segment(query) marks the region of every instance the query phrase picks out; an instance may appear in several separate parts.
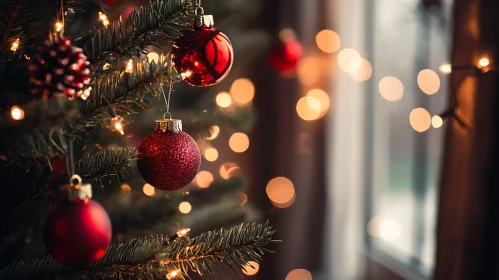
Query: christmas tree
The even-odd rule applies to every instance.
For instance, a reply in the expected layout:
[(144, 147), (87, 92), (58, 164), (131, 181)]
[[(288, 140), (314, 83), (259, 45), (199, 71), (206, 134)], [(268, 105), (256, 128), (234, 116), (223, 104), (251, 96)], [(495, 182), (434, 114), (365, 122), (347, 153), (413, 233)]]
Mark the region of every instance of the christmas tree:
[[(202, 156), (195, 140), (212, 140), (218, 136), (221, 127), (232, 127), (237, 132), (251, 127), (252, 111), (247, 105), (224, 111), (213, 103), (214, 94), (231, 67), (235, 55), (246, 53), (236, 66), (243, 66), (265, 43), (266, 37), (259, 33), (238, 32), (238, 28), (259, 8), (255, 1), (238, 1), (227, 8), (231, 16), (218, 15), (224, 20), (215, 28), (212, 17), (205, 14), (204, 9), (214, 11), (225, 1), (213, 1), (209, 7), (195, 0), (155, 0), (114, 21), (109, 12), (117, 1), (87, 2), (80, 1), (1, 0), (0, 24), (0, 177), (2, 184), (0, 199), (0, 279), (55, 279), (152, 278), (183, 279), (196, 276), (210, 278), (219, 273), (224, 278), (224, 265), (238, 273), (250, 262), (258, 262), (266, 251), (274, 232), (269, 224), (244, 223), (233, 227), (253, 212), (249, 206), (241, 206), (240, 193), (245, 184), (244, 178), (227, 175), (223, 180), (210, 180), (198, 189), (188, 186), (199, 170)], [(226, 26), (235, 37), (233, 54), (230, 38), (218, 30), (219, 26)], [(88, 19), (94, 15), (96, 26), (90, 29)], [(143, 183), (147, 198), (135, 186)], [(190, 212), (190, 221), (183, 220), (183, 213)]]

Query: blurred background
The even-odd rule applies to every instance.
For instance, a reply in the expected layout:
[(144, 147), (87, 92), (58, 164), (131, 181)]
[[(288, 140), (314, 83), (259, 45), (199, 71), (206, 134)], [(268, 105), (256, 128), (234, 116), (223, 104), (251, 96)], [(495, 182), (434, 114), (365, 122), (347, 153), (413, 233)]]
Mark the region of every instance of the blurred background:
[[(174, 85), (172, 116), (184, 119), (184, 126), (199, 143), (203, 157), (202, 169), (188, 189), (181, 192), (170, 208), (180, 213), (167, 219), (178, 221), (163, 227), (159, 222), (156, 231), (172, 231), (177, 227), (188, 227), (197, 232), (244, 221), (270, 221), (277, 231), (276, 238), (284, 241), (271, 247), (278, 253), (265, 256), (263, 262), (242, 272), (247, 279), (319, 280), (324, 279), (430, 279), (435, 265), (438, 188), (445, 122), (439, 115), (448, 108), (447, 81), (451, 44), (451, 0), (271, 0), (202, 0), (206, 14), (214, 14), (216, 27), (229, 36), (235, 49), (235, 66), (224, 81), (210, 88), (194, 88), (184, 84)], [(120, 186), (119, 199), (106, 204), (109, 212), (118, 201), (124, 205), (153, 205), (172, 194), (156, 190), (138, 177)], [(85, 29), (89, 23), (98, 24), (98, 11), (102, 11), (112, 20), (123, 17), (147, 1), (104, 0), (88, 3), (94, 10), (77, 16), (74, 32)], [(135, 146), (153, 129), (153, 121), (161, 114), (153, 111), (129, 119), (124, 138), (111, 140)], [(113, 226), (118, 242), (152, 232), (140, 229), (138, 221), (150, 223), (161, 221), (143, 218), (147, 207), (142, 207), (135, 224), (125, 219), (118, 227), (114, 215)], [(202, 199), (217, 203), (196, 200), (196, 190), (224, 188), (223, 197), (216, 192)], [(152, 49), (148, 56), (151, 61), (170, 50)], [(154, 104), (162, 108), (162, 101)]]

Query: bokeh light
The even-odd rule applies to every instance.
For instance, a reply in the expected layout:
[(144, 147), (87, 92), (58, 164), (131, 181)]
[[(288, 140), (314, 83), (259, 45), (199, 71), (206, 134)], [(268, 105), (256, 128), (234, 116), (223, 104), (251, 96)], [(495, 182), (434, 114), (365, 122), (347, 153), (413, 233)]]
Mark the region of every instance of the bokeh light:
[(443, 120), (439, 115), (435, 115), (434, 117), (433, 115), (431, 122), (433, 127), (436, 128), (440, 128), (443, 124)]
[(424, 69), (419, 72), (417, 79), (418, 84), (421, 90), (425, 93), (429, 95), (431, 95), (435, 93), (439, 90), (440, 86), (440, 78), (439, 78), (437, 73), (432, 70), (428, 69)]
[(190, 213), (192, 209), (192, 205), (188, 202), (186, 202), (184, 201), (179, 204), (178, 208), (181, 213), (186, 214)]
[(301, 84), (306, 85), (311, 85), (318, 82), (321, 77), (321, 68), (322, 62), (321, 58), (309, 56), (301, 59), (297, 67), (297, 74), (298, 80)]
[(232, 177), (240, 168), (237, 163), (231, 162), (227, 162), (225, 163), (224, 163), (220, 166), (219, 173), (222, 178), (227, 180), (228, 179)]
[(410, 116), (410, 123), (412, 127), (412, 128), (418, 132), (423, 132), (429, 129), (432, 121), (431, 116), (427, 110), (423, 108), (416, 108), (411, 111)]
[(285, 280), (313, 280), (311, 272), (305, 269), (296, 269), (291, 271), (290, 271), (286, 277)]
[(204, 137), (205, 140), (213, 140), (215, 139), (219, 136), (220, 132), (220, 127), (216, 125), (213, 125), (209, 127), (210, 136)]
[(374, 237), (379, 238), (385, 241), (390, 242), (396, 241), (400, 237), (402, 233), (402, 229), (400, 225), (396, 222), (390, 219), (378, 216), (376, 216), (369, 221), (367, 228), (369, 234)]
[(331, 30), (321, 30), (316, 36), (316, 42), (319, 49), (326, 53), (333, 53), (339, 50), (341, 43), (339, 35), (335, 32)]
[(148, 61), (150, 62), (155, 61), (157, 64), (159, 60), (159, 56), (158, 53), (154, 52), (151, 52), (147, 54)]
[(369, 79), (371, 77), (372, 73), (372, 67), (369, 61), (363, 58), (362, 57), (359, 69), (356, 71), (349, 72), (350, 77), (355, 80), (358, 81), (365, 81)]
[(483, 59), (482, 57), (479, 61), (479, 65), (480, 67), (484, 67), (488, 66), (490, 62), (488, 58), (483, 57)]
[(286, 204), (293, 200), (295, 194), (295, 190), (292, 181), (285, 177), (276, 177), (269, 181), (266, 187), (266, 191), (267, 195), (272, 202), (278, 205)]
[(208, 188), (214, 180), (214, 176), (208, 171), (200, 171), (196, 176), (192, 182), (200, 188)]
[(310, 96), (306, 96), (299, 99), (296, 106), (296, 109), (298, 116), (304, 120), (309, 121), (315, 120), (321, 117), (321, 112), (322, 110), (320, 100), (314, 97)]
[(205, 159), (211, 162), (216, 161), (218, 158), (219, 153), (218, 153), (217, 149), (213, 148), (209, 148), (205, 150), (204, 155)]
[(251, 80), (245, 78), (241, 78), (234, 81), (230, 89), (230, 94), (232, 98), (232, 101), (237, 105), (241, 106), (245, 106), (250, 105), (254, 97), (255, 93), (255, 88)]
[(250, 276), (255, 275), (258, 273), (259, 269), (259, 264), (253, 261), (249, 261), (242, 269), (242, 272), (246, 275)]
[(452, 72), (452, 68), (451, 64), (447, 63), (445, 64), (440, 65), (439, 69), (441, 73), (446, 74), (450, 74)]
[(249, 138), (246, 134), (239, 132), (235, 132), (229, 139), (229, 145), (232, 150), (237, 153), (241, 153), (246, 151), (249, 147), (250, 143)]
[[(330, 102), (328, 94), (324, 91), (320, 89), (312, 89), (307, 93), (307, 97), (313, 97), (307, 99), (308, 105), (315, 110), (316, 109), (320, 110), (319, 111), (321, 116), (323, 116), (328, 110), (330, 106)], [(317, 106), (315, 101), (313, 100), (314, 98), (318, 100), (320, 105), (321, 106)]]
[(401, 99), (403, 95), (404, 88), (402, 82), (398, 79), (392, 76), (388, 76), (383, 78), (382, 78), (379, 83), (379, 90), (382, 97), (389, 101), (393, 102)]
[(230, 106), (232, 104), (232, 100), (230, 95), (226, 92), (220, 92), (216, 97), (216, 102), (218, 106), (222, 108), (226, 108)]
[(154, 196), (155, 194), (155, 188), (151, 185), (147, 183), (145, 185), (144, 183), (143, 189), (143, 193), (148, 196)]
[(13, 106), (10, 111), (11, 118), (14, 120), (21, 120), (23, 119), (25, 115), (24, 111), (21, 107), (17, 106)]
[(131, 188), (129, 184), (125, 183), (124, 183), (120, 186), (121, 192), (127, 193), (131, 192)]
[(338, 64), (341, 70), (345, 71), (346, 72), (355, 72), (359, 70), (361, 66), (361, 58), (360, 54), (356, 51), (352, 49), (343, 49), (338, 55)]

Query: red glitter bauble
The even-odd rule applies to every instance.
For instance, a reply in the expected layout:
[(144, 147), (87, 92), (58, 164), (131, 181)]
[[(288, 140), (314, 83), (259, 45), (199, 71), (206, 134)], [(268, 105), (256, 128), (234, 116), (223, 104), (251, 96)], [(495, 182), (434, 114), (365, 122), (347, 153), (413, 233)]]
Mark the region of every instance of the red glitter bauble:
[(293, 38), (281, 42), (272, 48), (269, 54), (269, 59), (270, 63), (275, 70), (280, 73), (287, 73), (291, 72), (295, 70), (298, 63), (302, 57), (303, 49), (299, 41)]
[(199, 148), (193, 138), (182, 130), (176, 133), (168, 131), (163, 132), (158, 129), (146, 137), (138, 149), (139, 153), (139, 157), (137, 161), (137, 165), (140, 173), (146, 182), (158, 189), (170, 191), (182, 188), (189, 184), (194, 178), (198, 172), (201, 164), (201, 154)]
[(74, 267), (89, 265), (100, 259), (104, 254), (110, 243), (112, 235), (112, 226), (108, 215), (102, 206), (94, 200), (85, 199), (84, 201), (77, 200), (76, 202), (67, 201), (56, 204), (49, 213), (45, 221), (44, 228), (44, 242), (47, 249), (54, 259), (67, 266)]
[(215, 28), (211, 26), (202, 25), (201, 27), (197, 27), (193, 30), (185, 30), (182, 36), (175, 43), (173, 47), (175, 69), (180, 73), (191, 73), (185, 80), (188, 84), (195, 86), (208, 86), (213, 85), (221, 81), (229, 72), (233, 63), (233, 49), (230, 41), (227, 36)]

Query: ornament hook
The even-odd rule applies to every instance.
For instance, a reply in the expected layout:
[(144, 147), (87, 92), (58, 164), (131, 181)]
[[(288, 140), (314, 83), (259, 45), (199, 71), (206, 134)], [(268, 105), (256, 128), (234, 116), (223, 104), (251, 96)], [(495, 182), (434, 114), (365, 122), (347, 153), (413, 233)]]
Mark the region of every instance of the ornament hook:
[[(204, 14), (204, 9), (200, 6), (198, 6), (195, 10), (195, 15), (205, 15)], [(200, 12), (199, 14), (198, 13), (198, 9)]]

